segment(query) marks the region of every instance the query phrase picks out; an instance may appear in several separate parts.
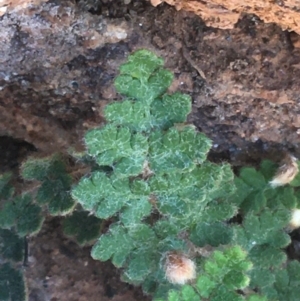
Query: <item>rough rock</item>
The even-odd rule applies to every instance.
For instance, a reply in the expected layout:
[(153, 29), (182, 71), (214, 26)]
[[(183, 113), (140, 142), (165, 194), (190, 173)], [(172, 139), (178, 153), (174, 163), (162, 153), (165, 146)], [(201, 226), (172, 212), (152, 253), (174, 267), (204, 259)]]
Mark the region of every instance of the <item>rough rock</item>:
[[(50, 152), (76, 144), (77, 134), (73, 137), (68, 130), (75, 124), (82, 129), (88, 128), (91, 121), (96, 120), (99, 125), (101, 119), (94, 105), (102, 96), (102, 89), (114, 76), (114, 67), (118, 62), (118, 53), (114, 54), (110, 51), (116, 43), (126, 39), (130, 31), (126, 23), (113, 21), (79, 11), (72, 1), (65, 1), (59, 5), (54, 2), (49, 2), (42, 5), (26, 5), (24, 0), (24, 6), (20, 11), (14, 9), (8, 14), (4, 14), (0, 20), (0, 135), (7, 135), (30, 142), (39, 150)], [(103, 72), (107, 65), (111, 69), (112, 75)], [(80, 123), (81, 116), (86, 118)], [(125, 53), (121, 53), (122, 59)]]
[(42, 3), (42, 2), (46, 2), (48, 0), (0, 0), (0, 16), (2, 16), (5, 12), (9, 12), (13, 10), (16, 11), (21, 10), (26, 7), (28, 7), (32, 5), (38, 5)]
[(199, 1), (185, 0), (151, 0), (151, 3), (156, 6), (163, 2), (165, 2), (176, 7), (177, 11), (181, 9), (194, 12), (202, 18), (208, 26), (224, 29), (232, 29), (240, 17), (243, 13), (254, 14), (267, 23), (275, 22), (284, 30), (294, 31), (300, 34), (300, 0), (254, 0), (250, 1), (230, 0), (203, 0)]

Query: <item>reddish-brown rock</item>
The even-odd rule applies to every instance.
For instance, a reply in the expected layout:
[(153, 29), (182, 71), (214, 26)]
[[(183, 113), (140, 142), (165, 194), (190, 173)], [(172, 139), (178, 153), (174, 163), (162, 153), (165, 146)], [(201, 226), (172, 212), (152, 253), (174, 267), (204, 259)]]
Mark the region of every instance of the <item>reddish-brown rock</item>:
[(242, 13), (254, 14), (267, 23), (274, 22), (281, 26), (283, 30), (295, 31), (300, 35), (300, 0), (280, 0), (276, 1), (270, 0), (253, 0), (249, 1), (233, 0), (203, 0), (199, 1), (185, 0), (151, 0), (151, 3), (156, 6), (163, 2), (165, 2), (176, 7), (177, 11), (181, 9), (194, 12), (202, 18), (208, 26), (210, 26), (225, 29), (231, 29), (235, 25)]

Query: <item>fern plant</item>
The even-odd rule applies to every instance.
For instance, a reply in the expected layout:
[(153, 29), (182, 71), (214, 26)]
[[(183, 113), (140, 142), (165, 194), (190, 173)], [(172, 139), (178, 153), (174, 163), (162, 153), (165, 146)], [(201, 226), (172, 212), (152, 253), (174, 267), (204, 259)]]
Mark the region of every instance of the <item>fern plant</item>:
[[(123, 279), (130, 283), (142, 285), (145, 292), (152, 294), (160, 300), (250, 300), (286, 300), (282, 293), (290, 278), (300, 280), (300, 273), (294, 268), (290, 275), (286, 268), (287, 258), (284, 249), (290, 242), (288, 231), (292, 210), (300, 207), (297, 189), (300, 183), (296, 178), (291, 186), (273, 188), (269, 183), (277, 168), (272, 162), (264, 161), (258, 171), (253, 168), (242, 168), (239, 175), (235, 177), (229, 164), (216, 165), (206, 160), (212, 142), (191, 125), (186, 124), (187, 116), (191, 110), (191, 101), (189, 96), (179, 93), (169, 94), (167, 90), (173, 78), (172, 74), (163, 67), (163, 61), (151, 52), (141, 49), (128, 57), (128, 61), (120, 67), (120, 74), (115, 80), (115, 86), (118, 92), (124, 96), (123, 100), (107, 105), (104, 111), (107, 125), (89, 131), (85, 137), (86, 155), (93, 159), (97, 166), (90, 174), (83, 177), (72, 190), (72, 196), (85, 209), (99, 218), (110, 220), (109, 230), (101, 235), (92, 250), (92, 257), (100, 261), (112, 260), (113, 264), (123, 270)], [(198, 256), (207, 245), (214, 250), (208, 257)], [(176, 268), (170, 268), (171, 257), (181, 256)], [(287, 300), (300, 300), (292, 288)], [(287, 267), (296, 267), (299, 262), (289, 262)], [(192, 256), (197, 261), (194, 270)], [(174, 272), (174, 276), (168, 276), (170, 269)]]
[(91, 254), (94, 259), (104, 261), (111, 260), (114, 265), (122, 270), (122, 280), (137, 285), (141, 285), (145, 293), (152, 295), (156, 301), (300, 301), (300, 263), (287, 258), (285, 248), (291, 243), (289, 232), (300, 226), (300, 184), (299, 163), (293, 157), (290, 170), (284, 171), (289, 165), (279, 169), (281, 175), (277, 175), (278, 166), (270, 161), (263, 161), (258, 169), (247, 167), (242, 168), (238, 175), (234, 174), (229, 164), (214, 164), (206, 159), (212, 144), (210, 139), (186, 122), (191, 109), (191, 100), (189, 96), (181, 93), (167, 93), (174, 75), (163, 67), (163, 60), (148, 50), (138, 50), (120, 68), (120, 74), (115, 80), (116, 90), (123, 96), (123, 100), (112, 102), (104, 108), (104, 115), (107, 122), (104, 126), (88, 131), (84, 138), (86, 151), (76, 156), (76, 160), (81, 160), (85, 164), (91, 164), (90, 171), (75, 184), (62, 157), (58, 155), (41, 159), (30, 158), (22, 165), (21, 172), (24, 179), (36, 183), (36, 188), (32, 192), (16, 196), (9, 183), (9, 175), (0, 177), (1, 212), (0, 218), (0, 300), (25, 300), (25, 287), (22, 274), (16, 263), (24, 259), (23, 238), (34, 234), (42, 227), (43, 212), (64, 217), (63, 228), (66, 235), (73, 237), (82, 245), (94, 243)]
[[(68, 173), (64, 161), (61, 156), (55, 155), (48, 158), (38, 159), (29, 158), (21, 167), (21, 174), (25, 180), (35, 180), (37, 184), (28, 192), (17, 195), (14, 190), (10, 174), (0, 175), (0, 301), (23, 301), (28, 300), (26, 285), (22, 271), (25, 266), (27, 249), (26, 237), (36, 235), (41, 228), (45, 217), (45, 212), (55, 215), (65, 215), (73, 210), (76, 204), (70, 195), (72, 179)], [(79, 208), (72, 215), (66, 218), (64, 222), (65, 232), (70, 235), (74, 235), (81, 244), (89, 242), (97, 237), (100, 231), (100, 226), (101, 222), (96, 217), (90, 216)], [(75, 226), (77, 222), (77, 229)]]
[(13, 188), (11, 184), (11, 174), (5, 174), (0, 176), (0, 204), (1, 208), (0, 215), (0, 300), (7, 301), (22, 301), (27, 299), (26, 287), (22, 270), (18, 267), (21, 266), (24, 259), (25, 249), (25, 245), (24, 240), (26, 235), (28, 235), (32, 232), (36, 232), (40, 227), (43, 220), (38, 207), (33, 204), (31, 199), (27, 194), (23, 197), (15, 197)]

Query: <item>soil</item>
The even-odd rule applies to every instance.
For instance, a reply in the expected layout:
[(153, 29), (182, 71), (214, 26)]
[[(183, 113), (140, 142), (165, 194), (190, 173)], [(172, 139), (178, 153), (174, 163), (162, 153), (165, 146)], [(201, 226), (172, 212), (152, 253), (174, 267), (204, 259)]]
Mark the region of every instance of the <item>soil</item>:
[[(176, 76), (170, 91), (180, 90), (193, 98), (193, 109), (188, 120), (213, 140), (213, 148), (209, 156), (212, 161), (228, 161), (237, 167), (243, 165), (256, 165), (263, 157), (278, 161), (287, 151), (300, 159), (300, 92), (300, 59), (299, 36), (282, 30), (274, 24), (265, 24), (253, 15), (244, 15), (233, 30), (222, 30), (206, 27), (199, 17), (183, 11), (178, 12), (165, 4), (155, 8), (146, 1), (102, 0), (74, 2), (79, 14), (90, 14), (92, 18), (105, 18), (119, 23), (124, 22), (131, 31), (126, 40), (89, 50), (67, 61), (68, 70), (79, 75), (72, 82), (72, 89), (58, 98), (52, 87), (48, 87), (49, 94), (43, 98), (38, 88), (25, 90), (17, 84), (22, 77), (4, 89), (0, 105), (5, 104), (5, 95), (12, 95), (12, 106), (26, 110), (28, 123), (39, 118), (50, 125), (55, 123), (55, 127), (40, 127), (48, 140), (39, 135), (29, 136), (18, 129), (1, 124), (0, 133), (8, 132), (0, 138), (0, 172), (12, 171), (19, 186), (24, 185), (18, 176), (18, 168), (23, 159), (32, 154), (44, 155), (47, 149), (65, 152), (67, 148), (63, 143), (54, 143), (53, 129), (63, 134), (64, 139), (79, 149), (84, 131), (103, 122), (102, 109), (107, 102), (118, 98), (112, 84), (119, 65), (131, 51), (141, 48), (151, 49), (164, 58), (167, 66)], [(50, 301), (61, 300), (118, 301), (151, 300), (138, 289), (120, 281), (120, 272), (110, 264), (93, 261), (89, 255), (90, 247), (82, 248), (62, 235), (60, 218), (54, 218), (46, 221), (41, 232), (36, 236), (29, 239), (29, 260), (26, 272), (29, 287), (30, 301)], [(293, 233), (293, 257), (299, 259), (299, 249), (300, 234)], [(35, 81), (28, 76), (27, 81)]]

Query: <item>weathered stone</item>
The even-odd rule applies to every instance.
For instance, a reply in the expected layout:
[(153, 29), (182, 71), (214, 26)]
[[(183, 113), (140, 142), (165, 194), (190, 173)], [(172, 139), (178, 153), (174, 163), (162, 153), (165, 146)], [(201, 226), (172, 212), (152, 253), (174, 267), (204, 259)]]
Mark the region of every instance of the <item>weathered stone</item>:
[[(70, 132), (70, 127), (78, 127), (77, 132), (89, 128), (89, 122), (93, 124), (101, 122), (101, 113), (95, 108), (95, 104), (102, 98), (102, 92), (108, 84), (110, 85), (116, 71), (114, 67), (119, 64), (118, 55), (113, 53), (114, 44), (127, 38), (130, 31), (126, 23), (118, 21), (107, 20), (89, 13), (79, 11), (72, 1), (65, 1), (59, 5), (54, 2), (26, 6), (26, 1), (19, 1), (19, 5), (24, 4), (21, 10), (12, 9), (10, 13), (2, 15), (0, 24), (0, 135), (10, 135), (15, 138), (21, 139), (33, 144), (37, 148), (42, 151), (50, 152), (78, 144), (77, 140), (76, 129)], [(125, 53), (120, 53), (119, 57), (123, 58)], [(103, 69), (110, 70), (110, 75)], [(79, 122), (83, 115), (85, 119)]]
[(9, 12), (13, 10), (16, 11), (20, 10), (31, 5), (37, 5), (47, 1), (48, 0), (0, 0), (0, 16), (2, 16), (5, 12)]
[(156, 6), (163, 2), (165, 2), (176, 7), (177, 11), (181, 9), (194, 12), (202, 18), (208, 26), (210, 26), (225, 29), (229, 29), (233, 28), (242, 13), (254, 14), (267, 23), (274, 22), (281, 26), (283, 30), (295, 31), (300, 35), (300, 0), (280, 0), (276, 1), (270, 0), (254, 0), (250, 1), (230, 0), (203, 0), (199, 1), (187, 0), (151, 0), (151, 3)]

